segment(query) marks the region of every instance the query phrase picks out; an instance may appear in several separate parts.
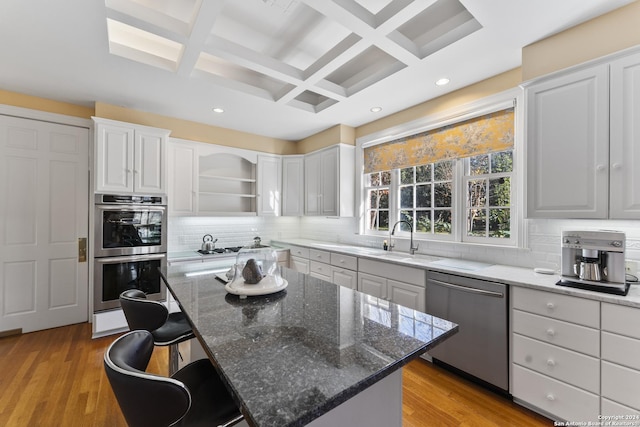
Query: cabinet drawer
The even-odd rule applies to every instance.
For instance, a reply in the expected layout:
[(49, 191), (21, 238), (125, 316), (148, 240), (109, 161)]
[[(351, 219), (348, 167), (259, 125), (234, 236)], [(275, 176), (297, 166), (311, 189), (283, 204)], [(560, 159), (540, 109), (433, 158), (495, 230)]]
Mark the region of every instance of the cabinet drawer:
[(602, 330), (616, 333), (639, 339), (640, 339), (640, 328), (637, 326), (640, 325), (640, 309), (636, 308), (606, 303), (602, 303)]
[(599, 412), (599, 396), (562, 382), (548, 377), (517, 365), (513, 365), (512, 374), (513, 396), (549, 413), (562, 420), (598, 421)]
[(598, 357), (600, 353), (600, 334), (599, 330), (586, 327), (517, 310), (513, 310), (512, 315), (512, 324), (513, 332), (552, 344)]
[(600, 383), (599, 372), (599, 359), (588, 356), (516, 334), (514, 334), (512, 345), (513, 350), (512, 357), (513, 362), (538, 372), (587, 390), (599, 394)]
[(290, 252), (291, 256), (299, 257), (302, 258), (309, 258), (309, 249), (304, 247), (295, 246), (291, 246), (290, 248)]
[(512, 292), (512, 298), (513, 308), (561, 320), (563, 320), (595, 328), (600, 328), (600, 303), (597, 301), (579, 298), (548, 292), (519, 287), (513, 287)]
[(621, 405), (617, 403), (604, 398), (601, 398), (601, 412), (603, 416), (621, 416), (630, 415), (635, 416), (623, 421), (633, 421), (637, 425), (640, 418), (634, 418), (636, 417), (640, 417), (640, 411), (626, 406)]
[(311, 260), (310, 263), (310, 274), (314, 274), (324, 276), (323, 279), (326, 278), (330, 279), (332, 275), (332, 267), (328, 264), (323, 263)]
[(338, 267), (342, 267), (351, 270), (357, 270), (358, 263), (357, 262), (357, 258), (353, 256), (345, 255), (337, 253), (331, 253), (331, 264)]
[(640, 410), (640, 372), (604, 361), (601, 364), (602, 385), (601, 396), (610, 399), (632, 408), (636, 410)]
[(309, 259), (314, 261), (321, 262), (326, 264), (330, 264), (331, 262), (331, 254), (330, 252), (313, 249), (309, 249)]
[(404, 282), (424, 287), (426, 286), (426, 271), (419, 268), (408, 267), (395, 264), (371, 260), (362, 257), (358, 262), (358, 271), (394, 280), (400, 280)]
[(635, 369), (640, 370), (640, 340), (638, 340), (631, 338), (606, 332), (602, 332), (602, 359), (605, 360), (616, 363)]

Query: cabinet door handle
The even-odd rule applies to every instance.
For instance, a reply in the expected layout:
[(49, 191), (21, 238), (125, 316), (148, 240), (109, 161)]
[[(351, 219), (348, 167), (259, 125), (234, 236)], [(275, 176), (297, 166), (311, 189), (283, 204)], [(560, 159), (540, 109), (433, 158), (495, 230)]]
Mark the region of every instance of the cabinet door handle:
[(549, 358), (546, 363), (548, 367), (554, 367), (556, 364), (554, 360), (550, 358)]
[(547, 400), (552, 401), (556, 400), (555, 399), (555, 397), (552, 393), (548, 393), (546, 396)]
[(548, 302), (546, 305), (546, 307), (550, 310), (554, 310), (555, 308), (555, 304), (551, 302)]
[(597, 165), (596, 167), (596, 171), (601, 172), (607, 169), (606, 168), (604, 165)]
[(551, 328), (549, 328), (546, 332), (549, 337), (551, 337), (555, 336), (555, 331)]
[(612, 164), (612, 168), (615, 170), (619, 170), (622, 169), (622, 164), (617, 162)]

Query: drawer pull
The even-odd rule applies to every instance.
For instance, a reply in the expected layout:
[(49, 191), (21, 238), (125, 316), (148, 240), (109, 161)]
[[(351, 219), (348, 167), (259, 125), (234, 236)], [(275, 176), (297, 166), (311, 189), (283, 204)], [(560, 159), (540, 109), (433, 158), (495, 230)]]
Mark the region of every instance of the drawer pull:
[(550, 310), (554, 310), (555, 308), (555, 304), (551, 302), (548, 302), (546, 305), (546, 307)]
[(551, 393), (550, 393), (546, 395), (547, 400), (552, 401), (556, 400), (555, 399), (555, 396)]
[(555, 332), (554, 329), (550, 328), (546, 331), (546, 332), (549, 337), (553, 337), (555, 336)]
[(554, 367), (556, 364), (554, 360), (552, 359), (548, 359), (546, 363), (547, 363), (547, 366), (552, 367)]

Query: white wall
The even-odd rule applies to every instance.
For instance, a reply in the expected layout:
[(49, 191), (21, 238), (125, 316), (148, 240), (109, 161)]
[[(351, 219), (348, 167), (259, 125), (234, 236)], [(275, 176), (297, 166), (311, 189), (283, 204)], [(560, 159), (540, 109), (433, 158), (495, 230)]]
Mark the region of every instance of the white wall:
[[(561, 231), (570, 229), (584, 230), (613, 230), (625, 232), (627, 241), (627, 259), (640, 260), (640, 221), (547, 220), (526, 220), (527, 248), (523, 249), (474, 245), (446, 242), (420, 242), (418, 253), (445, 257), (466, 259), (532, 268), (541, 267), (559, 269), (561, 252), (560, 243)], [(357, 221), (353, 218), (336, 219), (307, 217), (301, 219), (301, 237), (317, 240), (325, 240), (381, 248), (384, 237), (360, 236), (354, 233), (357, 228)], [(395, 239), (396, 250), (408, 251), (408, 239)]]
[[(356, 234), (358, 227), (356, 218), (294, 217), (193, 217), (183, 218), (179, 217), (169, 219), (169, 252), (196, 250), (200, 248), (203, 235), (208, 233), (218, 240), (216, 247), (251, 245), (255, 236), (260, 236), (265, 244), (274, 239), (293, 239), (300, 238), (381, 248), (384, 237), (363, 236)], [(531, 268), (540, 267), (558, 269), (560, 262), (560, 237), (562, 230), (573, 229), (597, 230), (604, 229), (626, 232), (627, 246), (627, 259), (640, 260), (640, 221), (544, 220), (527, 220), (527, 249), (484, 246), (445, 242), (420, 242), (418, 253), (453, 258), (459, 258)], [(408, 239), (395, 239), (396, 250), (408, 251)]]
[(263, 243), (267, 244), (273, 239), (291, 239), (299, 237), (299, 219), (295, 217), (252, 217), (181, 217), (169, 218), (168, 239), (168, 252), (194, 251), (201, 248), (202, 241), (204, 234), (211, 234), (214, 239), (219, 239), (216, 243), (216, 247), (246, 246), (253, 243), (253, 238), (257, 236), (261, 237)]

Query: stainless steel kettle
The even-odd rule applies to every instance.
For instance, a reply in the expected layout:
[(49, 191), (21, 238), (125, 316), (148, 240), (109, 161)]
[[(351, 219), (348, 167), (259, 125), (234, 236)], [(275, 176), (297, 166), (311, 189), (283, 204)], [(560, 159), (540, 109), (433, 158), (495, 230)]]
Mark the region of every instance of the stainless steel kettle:
[(203, 236), (203, 242), (201, 247), (201, 251), (206, 253), (210, 253), (214, 251), (215, 247), (215, 243), (216, 243), (218, 239), (213, 240), (215, 239), (209, 234), (207, 234)]

